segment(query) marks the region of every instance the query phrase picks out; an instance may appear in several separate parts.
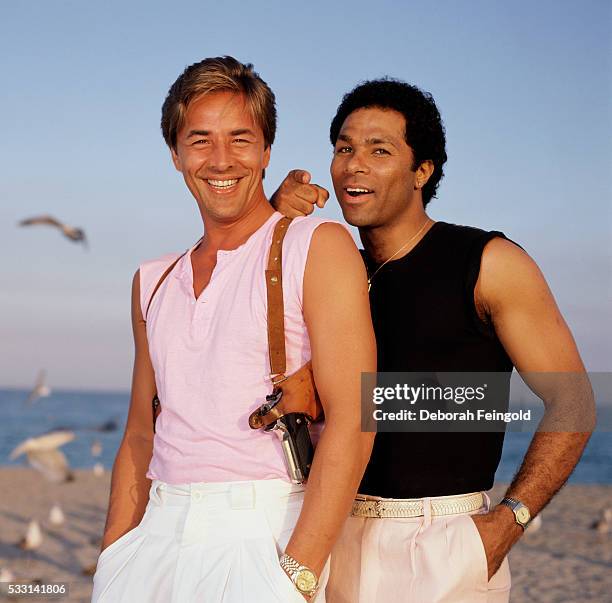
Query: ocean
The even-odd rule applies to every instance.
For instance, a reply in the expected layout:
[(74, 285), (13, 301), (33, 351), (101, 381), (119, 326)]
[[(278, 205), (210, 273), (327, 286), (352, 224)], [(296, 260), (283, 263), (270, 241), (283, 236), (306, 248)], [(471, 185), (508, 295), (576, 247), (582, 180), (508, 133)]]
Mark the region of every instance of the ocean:
[[(9, 461), (10, 452), (24, 439), (36, 436), (51, 430), (61, 428), (73, 430), (76, 438), (61, 448), (73, 468), (90, 468), (97, 462), (101, 462), (107, 470), (111, 468), (124, 430), (129, 402), (129, 393), (108, 393), (85, 391), (55, 391), (49, 396), (28, 405), (24, 402), (29, 394), (26, 390), (0, 389), (0, 465), (24, 465), (24, 457)], [(569, 483), (592, 484), (612, 484), (612, 432), (608, 430), (594, 433), (579, 464), (570, 478)], [(505, 439), (502, 459), (496, 475), (496, 481), (509, 482), (517, 470), (532, 437), (532, 433), (508, 432)], [(100, 442), (102, 450), (100, 457), (92, 457), (91, 450), (93, 442)], [(599, 415), (612, 413), (612, 408), (599, 409)], [(604, 424), (611, 425), (611, 421), (603, 421)]]

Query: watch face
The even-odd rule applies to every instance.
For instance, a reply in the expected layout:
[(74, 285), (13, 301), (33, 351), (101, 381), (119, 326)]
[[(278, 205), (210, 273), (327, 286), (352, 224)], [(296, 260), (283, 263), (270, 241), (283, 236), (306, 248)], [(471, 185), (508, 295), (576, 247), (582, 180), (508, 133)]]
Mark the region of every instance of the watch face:
[(317, 579), (313, 572), (309, 570), (304, 569), (300, 570), (295, 579), (295, 584), (299, 591), (304, 593), (308, 593), (316, 587), (317, 583)]
[(526, 507), (522, 507), (516, 511), (516, 515), (517, 519), (520, 523), (524, 524), (528, 522), (530, 518), (530, 514), (527, 508)]

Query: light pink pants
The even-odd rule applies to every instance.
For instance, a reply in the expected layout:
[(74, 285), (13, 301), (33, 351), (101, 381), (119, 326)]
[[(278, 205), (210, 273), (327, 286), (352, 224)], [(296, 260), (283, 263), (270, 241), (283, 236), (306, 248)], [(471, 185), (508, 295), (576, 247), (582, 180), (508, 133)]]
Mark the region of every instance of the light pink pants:
[[(477, 529), (469, 514), (431, 517), (429, 499), (425, 499), (425, 517), (402, 519), (349, 517), (332, 553), (330, 578), (326, 589), (327, 603), (508, 603), (511, 579), (507, 557), (491, 580), (487, 582), (487, 563), (484, 548)], [(488, 508), (484, 507), (474, 513), (486, 513)]]

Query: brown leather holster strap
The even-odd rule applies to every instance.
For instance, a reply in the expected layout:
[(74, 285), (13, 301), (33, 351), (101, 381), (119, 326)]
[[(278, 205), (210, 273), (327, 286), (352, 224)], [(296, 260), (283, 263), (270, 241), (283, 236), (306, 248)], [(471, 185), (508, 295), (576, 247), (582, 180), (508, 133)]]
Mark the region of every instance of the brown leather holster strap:
[(272, 242), (269, 252), (268, 264), (265, 273), (267, 296), (267, 312), (268, 340), (271, 374), (274, 385), (285, 379), (286, 361), (284, 320), (284, 305), (282, 283), (282, 245), (291, 219), (283, 216), (277, 223), (273, 231)]
[(315, 386), (310, 361), (290, 376), (279, 386), (282, 391), (281, 401), (268, 412), (262, 416), (259, 408), (249, 416), (249, 425), (252, 429), (256, 429), (268, 426), (284, 415), (292, 413), (298, 413), (305, 414), (309, 421), (313, 422), (322, 419), (322, 407)]
[(154, 297), (159, 288), (163, 282), (178, 262), (187, 252), (185, 252), (175, 259), (162, 274), (157, 283), (149, 299), (145, 313), (143, 317), (146, 323), (148, 312)]
[(273, 395), (280, 393), (280, 401), (270, 409), (263, 412), (261, 407), (255, 410), (249, 417), (249, 425), (253, 430), (268, 426), (284, 415), (294, 413), (305, 414), (309, 421), (322, 420), (323, 410), (315, 386), (311, 362), (304, 365), (296, 372), (288, 377), (285, 376), (286, 366), (285, 332), (284, 327), (284, 306), (282, 284), (282, 242), (292, 219), (284, 217), (277, 223), (274, 231), (266, 273), (268, 332), (268, 339), (270, 358), (271, 376), (274, 387)]

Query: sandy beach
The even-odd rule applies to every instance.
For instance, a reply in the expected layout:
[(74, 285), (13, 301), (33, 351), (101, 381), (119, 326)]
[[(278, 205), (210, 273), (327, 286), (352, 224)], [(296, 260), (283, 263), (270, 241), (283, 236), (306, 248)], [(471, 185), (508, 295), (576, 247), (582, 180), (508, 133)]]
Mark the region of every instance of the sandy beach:
[[(91, 577), (83, 574), (83, 569), (95, 564), (104, 523), (111, 474), (98, 477), (88, 470), (76, 470), (74, 482), (58, 485), (45, 482), (33, 469), (5, 467), (0, 470), (0, 569), (9, 568), (17, 581), (66, 582), (70, 583), (70, 596), (65, 600), (86, 603), (91, 595)], [(589, 528), (604, 507), (612, 507), (612, 486), (592, 485), (567, 485), (542, 515), (543, 522), (541, 529), (524, 537), (511, 553), (510, 562), (513, 575), (512, 603), (563, 603), (608, 602), (612, 591), (612, 534), (601, 534)], [(33, 551), (23, 551), (15, 545), (24, 535), (27, 524), (33, 517), (39, 521), (44, 537), (39, 548)], [(56, 502), (62, 507), (66, 520), (62, 526), (53, 526), (49, 520), (49, 510)], [(504, 488), (500, 485), (493, 490), (493, 499), (499, 499)], [(0, 601), (16, 600), (1, 596)]]

